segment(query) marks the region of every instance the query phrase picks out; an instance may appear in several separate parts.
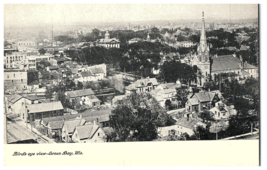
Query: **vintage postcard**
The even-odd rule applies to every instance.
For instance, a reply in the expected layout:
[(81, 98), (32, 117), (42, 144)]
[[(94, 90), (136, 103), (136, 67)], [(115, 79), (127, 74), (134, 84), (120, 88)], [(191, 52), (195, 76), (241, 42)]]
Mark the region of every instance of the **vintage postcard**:
[(213, 166), (259, 166), (260, 110), (260, 76), (259, 67), (260, 63), (259, 42), (259, 4), (23, 4), (5, 4), (4, 9), (4, 133), (4, 159), (5, 165), (51, 165), (66, 166), (71, 165), (102, 166), (111, 165), (130, 166), (135, 165), (196, 166), (200, 165)]

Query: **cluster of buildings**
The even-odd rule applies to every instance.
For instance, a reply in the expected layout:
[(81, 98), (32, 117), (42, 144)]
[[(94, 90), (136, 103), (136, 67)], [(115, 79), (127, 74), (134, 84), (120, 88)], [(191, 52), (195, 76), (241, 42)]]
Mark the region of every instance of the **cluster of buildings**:
[[(159, 137), (165, 137), (171, 135), (180, 135), (186, 133), (191, 136), (198, 126), (206, 127), (206, 122), (201, 118), (200, 114), (205, 111), (210, 113), (214, 117), (213, 123), (221, 122), (227, 126), (229, 117), (237, 114), (233, 106), (227, 106), (223, 97), (220, 91), (204, 91), (194, 92), (185, 85), (181, 84), (179, 80), (174, 83), (159, 83), (157, 79), (148, 77), (135, 80), (125, 87), (125, 93), (118, 95), (114, 93), (111, 103), (111, 107), (104, 108), (100, 108), (103, 102), (100, 99), (100, 94), (90, 88), (83, 88), (79, 90), (69, 89), (63, 93), (67, 103), (62, 103), (56, 96), (56, 91), (49, 100), (47, 96), (48, 85), (41, 85), (45, 76), (38, 71), (38, 66), (41, 61), (49, 62), (49, 66), (44, 66), (43, 72), (55, 77), (49, 84), (67, 86), (67, 79), (73, 81), (76, 87), (80, 82), (84, 85), (88, 82), (96, 82), (107, 80), (107, 68), (106, 64), (93, 65), (94, 66), (80, 64), (67, 57), (62, 50), (57, 44), (50, 46), (42, 46), (47, 50), (53, 52), (60, 51), (54, 55), (46, 53), (42, 55), (39, 54), (37, 48), (43, 45), (50, 40), (46, 40), (42, 45), (31, 41), (18, 41), (17, 46), (18, 51), (10, 53), (6, 53), (4, 57), (4, 76), (5, 96), (4, 107), (7, 120), (18, 120), (23, 124), (30, 125), (40, 133), (54, 140), (58, 140), (62, 142), (73, 143), (108, 142), (112, 131), (109, 120), (112, 110), (119, 105), (123, 104), (129, 95), (135, 93), (148, 93), (152, 95), (161, 107), (168, 109), (169, 105), (173, 106), (175, 110), (166, 112), (176, 121), (173, 126), (158, 127)], [(203, 12), (200, 41), (197, 47), (197, 52), (185, 57), (182, 62), (198, 68), (202, 76), (198, 77), (196, 84), (201, 88), (204, 82), (209, 81), (210, 74), (214, 80), (218, 79), (218, 75), (224, 73), (234, 74), (237, 79), (241, 81), (248, 77), (258, 77), (258, 68), (246, 62), (244, 63), (241, 55), (239, 59), (234, 55), (210, 56), (210, 48), (207, 42), (204, 17)], [(95, 42), (95, 45), (107, 48), (120, 48), (120, 41), (115, 38), (110, 38), (110, 33), (106, 31), (105, 37)], [(179, 53), (173, 53), (165, 54), (161, 53), (161, 61), (157, 64), (162, 65), (165, 61), (176, 60), (181, 60)], [(186, 102), (184, 106), (177, 96), (177, 89), (185, 89), (189, 91)], [(160, 40), (151, 38), (148, 32), (146, 39), (135, 38), (128, 41), (128, 45), (134, 43), (141, 41), (156, 42)], [(175, 46), (188, 48), (197, 45), (190, 41), (175, 42)], [(178, 29), (174, 34), (165, 33), (165, 39), (175, 39), (179, 35), (183, 35), (186, 33)], [(9, 121), (9, 128), (7, 128), (9, 134), (16, 133), (16, 126)], [(33, 137), (27, 132), (23, 132), (28, 137), (23, 140), (34, 144)], [(10, 143), (14, 143), (19, 142), (11, 135), (9, 135)], [(158, 75), (161, 68), (153, 69), (153, 74)], [(36, 77), (33, 82), (28, 81), (31, 76)], [(69, 45), (67, 49), (76, 48), (73, 45)], [(241, 46), (242, 50), (247, 50), (247, 46)], [(73, 108), (66, 107), (67, 104)], [(240, 35), (244, 38), (245, 35)]]

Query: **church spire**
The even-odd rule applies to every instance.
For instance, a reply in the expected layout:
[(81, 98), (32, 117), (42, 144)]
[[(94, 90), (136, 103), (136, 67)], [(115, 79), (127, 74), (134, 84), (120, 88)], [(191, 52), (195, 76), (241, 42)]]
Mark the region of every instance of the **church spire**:
[[(202, 23), (201, 34), (200, 43), (202, 47), (203, 45), (206, 46), (207, 44), (206, 36), (205, 29), (204, 13), (204, 12), (202, 12)], [(203, 48), (202, 50), (204, 50)]]
[(198, 50), (199, 60), (203, 62), (207, 62), (208, 60), (209, 52), (209, 48), (207, 44), (206, 34), (205, 29), (204, 12), (202, 12), (202, 24), (201, 31), (200, 42), (198, 48)]

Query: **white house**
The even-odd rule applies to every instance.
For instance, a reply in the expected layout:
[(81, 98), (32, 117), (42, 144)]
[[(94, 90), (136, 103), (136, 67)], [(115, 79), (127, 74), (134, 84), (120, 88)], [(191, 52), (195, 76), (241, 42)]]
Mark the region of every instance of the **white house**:
[(101, 142), (106, 142), (106, 135), (102, 129), (97, 125), (95, 123), (93, 124), (89, 124), (81, 126), (77, 126), (74, 131), (72, 138), (72, 141), (76, 143), (84, 143)]

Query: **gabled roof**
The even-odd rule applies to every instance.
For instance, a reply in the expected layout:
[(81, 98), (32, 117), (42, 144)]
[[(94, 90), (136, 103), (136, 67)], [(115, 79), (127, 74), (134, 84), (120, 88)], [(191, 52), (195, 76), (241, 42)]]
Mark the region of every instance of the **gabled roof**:
[(84, 119), (74, 119), (76, 120), (72, 120), (66, 121), (64, 122), (64, 126), (65, 126), (68, 132), (69, 133), (73, 133), (73, 132), (77, 126), (79, 126), (84, 125), (85, 121)]
[(95, 93), (91, 90), (93, 89), (82, 89), (84, 90), (80, 90), (70, 91), (66, 92), (67, 96), (71, 98), (85, 96), (93, 95)]
[(110, 43), (119, 43), (120, 41), (114, 38), (110, 39), (103, 38), (103, 39), (98, 40), (97, 42), (101, 44)]
[(76, 127), (76, 130), (80, 139), (82, 140), (83, 139), (91, 139), (99, 128), (99, 126), (98, 125), (94, 125), (88, 124), (89, 125), (80, 126)]
[(125, 88), (128, 90), (133, 90), (137, 88), (138, 87), (145, 87), (149, 85), (149, 83), (152, 83), (152, 85), (158, 85), (157, 79), (155, 78), (144, 78), (146, 79), (141, 79), (134, 82)]
[(199, 104), (197, 98), (193, 98), (195, 97), (188, 99), (188, 102), (192, 103), (190, 104), (193, 105), (198, 105)]
[(62, 121), (58, 121), (50, 122), (48, 123), (48, 127), (50, 127), (52, 129), (62, 129), (64, 122), (65, 121), (60, 120)]
[(13, 94), (15, 95), (11, 95), (7, 97), (8, 101), (12, 103), (14, 103), (18, 101), (18, 100), (22, 98), (22, 96), (17, 94)]
[(60, 101), (58, 101), (56, 102), (42, 103), (27, 105), (27, 110), (29, 110), (28, 114), (29, 113), (35, 113), (46, 112), (51, 111), (62, 110), (64, 109)]
[(241, 62), (238, 58), (233, 56), (234, 55), (221, 55), (223, 56), (214, 57), (213, 60), (212, 68), (212, 72), (232, 70), (241, 69)]
[(244, 64), (244, 69), (257, 69), (257, 67), (250, 64), (246, 62)]
[(206, 92), (198, 92), (200, 93), (195, 93), (195, 95), (200, 102), (203, 102), (212, 101), (212, 100), (215, 95), (214, 93)]

